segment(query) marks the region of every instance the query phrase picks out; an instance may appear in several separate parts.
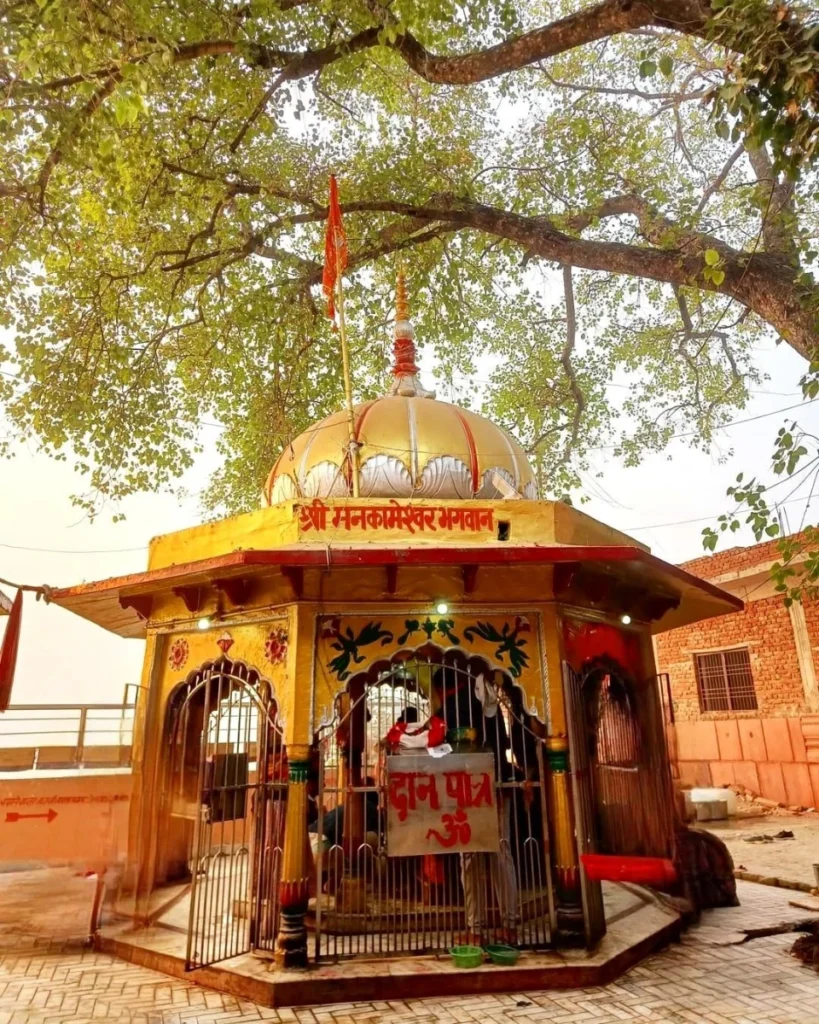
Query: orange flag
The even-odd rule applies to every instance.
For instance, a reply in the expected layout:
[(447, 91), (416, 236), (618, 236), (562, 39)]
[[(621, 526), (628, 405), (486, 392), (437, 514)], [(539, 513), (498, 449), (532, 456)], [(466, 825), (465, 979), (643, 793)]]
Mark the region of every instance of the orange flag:
[(347, 267), (347, 243), (338, 196), (336, 177), (331, 175), (329, 181), (329, 211), (325, 239), (325, 260), (322, 280), (324, 293), (327, 299), (328, 316), (335, 320), (335, 308), (334, 291), (338, 276)]
[(18, 590), (11, 609), (0, 649), (0, 712), (5, 711), (9, 706), (15, 671), (19, 641), (23, 590)]

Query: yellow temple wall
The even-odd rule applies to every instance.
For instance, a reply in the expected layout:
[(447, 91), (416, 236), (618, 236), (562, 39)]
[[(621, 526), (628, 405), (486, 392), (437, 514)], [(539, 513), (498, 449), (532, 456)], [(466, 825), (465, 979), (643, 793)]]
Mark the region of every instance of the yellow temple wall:
[(629, 545), (647, 551), (651, 550), (648, 546), (621, 532), (597, 520), (574, 507), (561, 502), (550, 503), (532, 502), (531, 505), (546, 504), (550, 506), (554, 524), (554, 537), (556, 543), (571, 545)]
[(286, 606), (281, 608), (237, 613), (221, 621), (214, 621), (206, 631), (199, 629), (195, 620), (180, 624), (166, 633), (163, 656), (158, 666), (156, 682), (160, 692), (162, 705), (166, 705), (174, 690), (205, 664), (216, 661), (225, 656), (258, 671), (260, 675), (272, 684), (281, 712), (287, 717), (288, 691), (292, 688), (287, 686), (289, 643), (294, 613), (291, 607)]
[[(633, 539), (597, 521), (565, 503), (521, 500), (508, 501), (418, 500), (393, 502), (383, 499), (342, 499), (310, 502), (303, 500), (287, 502), (154, 538), (150, 543), (148, 563), (151, 570), (173, 565), (205, 560), (240, 550), (267, 550), (285, 548), (300, 544), (390, 546), (411, 545), (415, 547), (475, 544), (497, 546), (567, 544), (644, 546)], [(373, 524), (376, 519), (346, 514), (345, 509), (367, 511), (395, 508), (434, 512), (425, 525), (404, 524), (403, 528)], [(491, 513), (491, 527), (470, 528), (441, 526), (441, 514), (450, 510), (455, 513), (487, 511)], [(508, 524), (507, 540), (498, 538), (498, 523)], [(310, 514), (320, 505), (326, 514), (319, 517)]]
[(456, 651), (467, 658), (480, 657), (492, 668), (504, 671), (523, 692), (525, 709), (547, 723), (551, 693), (547, 685), (547, 666), (542, 609), (536, 606), (494, 607), (465, 604), (440, 615), (429, 603), (401, 607), (377, 605), (355, 609), (345, 604), (334, 608), (323, 605), (317, 617), (316, 632), (314, 722), (330, 721), (337, 695), (345, 691), (350, 679), (376, 665), (386, 667), (398, 657), (412, 659), (414, 652), (429, 645), (447, 652)]
[[(355, 600), (315, 602), (308, 600), (273, 609), (237, 611), (202, 631), (192, 619), (153, 630), (148, 656), (157, 658), (152, 671), (146, 666), (146, 678), (153, 676), (152, 702), (159, 709), (152, 722), (145, 721), (148, 734), (162, 732), (168, 703), (175, 689), (206, 664), (224, 656), (247, 665), (272, 684), (284, 726), (285, 742), (311, 742), (312, 732), (322, 717), (330, 716), (336, 696), (345, 690), (348, 679), (377, 662), (387, 662), (400, 652), (408, 655), (426, 644), (483, 658), (491, 667), (507, 672), (524, 693), (526, 708), (548, 723), (551, 708), (562, 722), (560, 663), (555, 610), (549, 603), (498, 603), (498, 592), (494, 605), (470, 601), (441, 616), (431, 601), (366, 602)], [(355, 661), (350, 658), (349, 671), (334, 669), (331, 664), (353, 645)], [(369, 627), (380, 634), (375, 642), (355, 647), (354, 640)], [(144, 748), (144, 730), (139, 728), (136, 757), (140, 763), (150, 752)]]
[[(175, 689), (204, 665), (226, 656), (255, 670), (273, 686), (286, 746), (306, 749), (321, 721), (332, 719), (337, 697), (355, 674), (400, 655), (406, 658), (429, 642), (444, 651), (459, 650), (509, 674), (522, 693), (526, 710), (536, 715), (553, 736), (566, 734), (562, 676), (563, 645), (562, 610), (553, 599), (553, 567), (515, 562), (514, 547), (563, 544), (607, 545), (636, 543), (565, 504), (541, 502), (395, 502), (353, 499), (322, 503), (289, 502), (154, 539), (150, 547), (150, 569), (210, 560), (240, 550), (313, 549), (321, 555), (320, 564), (283, 575), (277, 567), (257, 567), (242, 573), (245, 590), (231, 591), (211, 585), (223, 572), (219, 565), (197, 567), (183, 589), (156, 592), (150, 615), (140, 715), (135, 738), (135, 793), (129, 832), (129, 863), (140, 868), (140, 892), (151, 892), (157, 840), (154, 833), (162, 787), (168, 701)], [(506, 548), (511, 561), (469, 569), (467, 557), (455, 565), (375, 565), (343, 566), (333, 561), (338, 552), (401, 547), (470, 547)], [(241, 594), (244, 605), (233, 605), (229, 595)], [(196, 581), (202, 581), (201, 604), (197, 602)], [(439, 601), (448, 605), (446, 614), (435, 611)], [(197, 628), (201, 619), (210, 620), (207, 629)]]
[[(388, 594), (385, 567), (305, 572), (299, 600), (278, 577), (259, 581), (252, 608), (203, 607), (200, 616), (214, 616), (208, 629), (202, 631), (179, 598), (170, 597), (156, 606), (150, 635), (163, 639), (153, 678), (163, 709), (174, 689), (202, 666), (224, 655), (241, 662), (271, 682), (286, 729), (286, 742), (310, 742), (312, 729), (331, 708), (336, 695), (344, 690), (349, 677), (333, 670), (329, 664), (345, 651), (333, 649), (332, 644), (349, 645), (368, 624), (389, 634), (355, 652), (364, 660), (351, 663), (357, 673), (376, 661), (387, 662), (399, 652), (412, 652), (428, 642), (444, 650), (462, 650), (466, 655), (482, 657), (494, 668), (510, 672), (508, 635), (514, 632), (517, 617), (529, 621), (517, 637), (527, 655), (525, 668), (513, 680), (526, 693), (526, 703), (555, 735), (566, 733), (562, 686), (562, 618), (565, 612), (552, 598), (550, 566), (481, 567), (472, 594), (466, 594), (460, 567), (400, 567), (394, 581), (395, 594)], [(648, 631), (636, 624), (631, 629), (647, 635), (644, 650), (646, 676), (654, 672)], [(487, 623), (501, 638), (493, 642), (480, 637), (477, 623)], [(407, 621), (419, 621), (418, 629), (401, 644)], [(459, 639), (455, 644), (437, 626), (442, 621), (452, 622), (449, 632)], [(444, 615), (435, 612), (439, 600), (449, 605)], [(470, 629), (472, 641), (464, 645), (463, 631)], [(429, 638), (420, 624), (428, 621)], [(345, 634), (332, 636), (334, 628)]]

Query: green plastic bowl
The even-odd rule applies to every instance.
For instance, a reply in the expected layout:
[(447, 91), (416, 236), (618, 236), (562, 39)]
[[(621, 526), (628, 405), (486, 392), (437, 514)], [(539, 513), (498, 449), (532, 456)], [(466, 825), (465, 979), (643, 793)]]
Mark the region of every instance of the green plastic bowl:
[(520, 955), (520, 951), (511, 946), (503, 944), (493, 944), (483, 947), (493, 964), (507, 966), (513, 966), (518, 960)]
[(452, 947), (449, 951), (450, 955), (455, 966), (459, 968), (476, 968), (482, 964), (484, 956), (483, 950), (479, 947), (468, 945)]

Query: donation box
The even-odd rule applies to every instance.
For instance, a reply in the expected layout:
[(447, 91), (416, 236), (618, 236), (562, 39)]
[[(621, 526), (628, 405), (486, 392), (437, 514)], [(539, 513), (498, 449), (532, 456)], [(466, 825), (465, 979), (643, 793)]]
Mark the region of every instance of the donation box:
[(425, 754), (387, 756), (386, 762), (387, 798), (387, 855), (393, 857), (450, 853), (497, 853), (499, 849), (499, 825), (495, 788), (495, 767), (492, 753), (452, 753), (438, 758)]

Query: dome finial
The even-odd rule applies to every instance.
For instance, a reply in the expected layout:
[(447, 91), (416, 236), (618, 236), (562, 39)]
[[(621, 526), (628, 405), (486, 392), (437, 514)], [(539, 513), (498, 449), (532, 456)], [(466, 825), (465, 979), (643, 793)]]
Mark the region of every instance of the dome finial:
[(394, 332), (392, 373), (395, 379), (391, 389), (391, 394), (395, 395), (425, 397), (434, 397), (434, 392), (425, 391), (418, 379), (419, 370), (416, 364), (417, 353), (415, 348), (413, 327), (409, 317), (409, 308), (404, 268), (401, 264), (398, 271), (397, 281)]
[(395, 317), (396, 323), (401, 322), (409, 322), (409, 313), (404, 266), (401, 264), (398, 271), (397, 280), (396, 304)]

